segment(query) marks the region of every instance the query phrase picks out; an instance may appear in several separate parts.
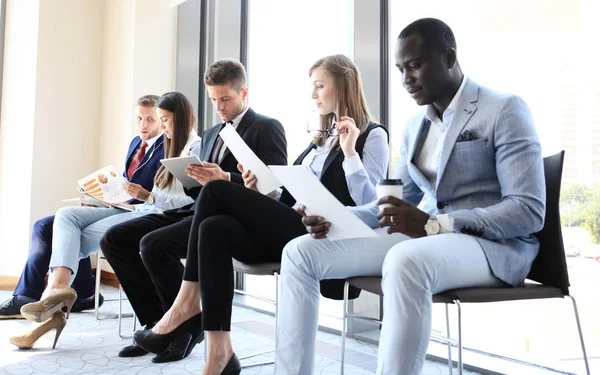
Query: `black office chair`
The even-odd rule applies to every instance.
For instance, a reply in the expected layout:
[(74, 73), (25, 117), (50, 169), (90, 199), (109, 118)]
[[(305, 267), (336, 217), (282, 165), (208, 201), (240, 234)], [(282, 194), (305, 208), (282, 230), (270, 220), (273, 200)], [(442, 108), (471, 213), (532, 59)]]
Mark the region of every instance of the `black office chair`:
[[(567, 297), (572, 301), (587, 374), (590, 374), (588, 361), (577, 308), (575, 300), (569, 293), (569, 281), (560, 222), (559, 203), (562, 173), (564, 158), (564, 150), (554, 155), (544, 158), (544, 165), (546, 189), (546, 212), (544, 226), (541, 231), (535, 234), (540, 242), (540, 250), (527, 277), (528, 281), (522, 287), (476, 288), (469, 288), (450, 290), (434, 295), (433, 302), (446, 304), (447, 337), (435, 335), (437, 339), (446, 342), (448, 346), (448, 361), (450, 375), (452, 371), (451, 345), (456, 345), (458, 349), (458, 372), (462, 375), (463, 368), (462, 357), (461, 303), (476, 303), (497, 302)], [(346, 292), (350, 285), (382, 296), (381, 277), (358, 277), (347, 279), (345, 288)], [(347, 318), (350, 317), (382, 323), (378, 320), (348, 313), (348, 298), (344, 298), (344, 314), (342, 340), (342, 375), (344, 371), (344, 355)], [(448, 304), (456, 304), (458, 313), (458, 341), (451, 339), (449, 329)]]

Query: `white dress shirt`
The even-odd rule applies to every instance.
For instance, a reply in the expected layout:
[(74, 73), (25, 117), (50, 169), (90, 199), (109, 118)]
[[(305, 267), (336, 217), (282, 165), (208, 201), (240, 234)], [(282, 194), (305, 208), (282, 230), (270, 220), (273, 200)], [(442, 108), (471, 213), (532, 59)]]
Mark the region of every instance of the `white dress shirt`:
[[(435, 108), (432, 103), (426, 108), (425, 115), (431, 122), (427, 136), (415, 162), (417, 167), (429, 181), (435, 190), (441, 152), (446, 136), (448, 128), (452, 125), (452, 120), (454, 115), (467, 80), (467, 76), (463, 76), (463, 79), (459, 88), (449, 105), (442, 115), (442, 120), (438, 116)], [(440, 233), (445, 233), (454, 232), (453, 227), (454, 223), (452, 217), (442, 214), (435, 216), (440, 224)]]

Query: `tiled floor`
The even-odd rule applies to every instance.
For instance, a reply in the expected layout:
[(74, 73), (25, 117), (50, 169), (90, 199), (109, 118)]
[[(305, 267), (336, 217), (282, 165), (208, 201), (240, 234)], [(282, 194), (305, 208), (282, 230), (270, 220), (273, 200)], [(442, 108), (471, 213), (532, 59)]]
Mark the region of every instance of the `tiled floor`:
[[(121, 339), (117, 334), (117, 321), (113, 319), (97, 321), (92, 311), (72, 315), (60, 338), (56, 350), (50, 350), (54, 336), (53, 331), (42, 337), (32, 350), (19, 350), (8, 343), (8, 337), (21, 334), (30, 329), (31, 323), (23, 320), (10, 320), (0, 321), (0, 374), (169, 374), (200, 374), (204, 364), (203, 345), (198, 345), (187, 359), (166, 364), (154, 364), (150, 361), (151, 355), (135, 358), (120, 358), (116, 355), (120, 348), (128, 344), (130, 340)], [(274, 317), (244, 308), (234, 307), (232, 337), (235, 349), (239, 357), (258, 351), (268, 350), (274, 347)], [(353, 375), (374, 373), (376, 364), (377, 346), (349, 339), (347, 343), (346, 361), (346, 374)], [(340, 374), (340, 336), (319, 331), (315, 374)], [(447, 374), (447, 369), (443, 363), (427, 362), (423, 374), (430, 375)], [(273, 374), (273, 364), (243, 369), (242, 374)], [(118, 302), (107, 302), (100, 310), (105, 313), (116, 312), (118, 308)], [(104, 286), (102, 292), (106, 298), (115, 298), (119, 295), (115, 289)], [(132, 318), (124, 319), (125, 328), (123, 333), (131, 334)], [(0, 302), (12, 296), (10, 292), (0, 291)], [(266, 360), (273, 357), (273, 353), (254, 358), (258, 360)], [(465, 374), (475, 374), (466, 370)]]

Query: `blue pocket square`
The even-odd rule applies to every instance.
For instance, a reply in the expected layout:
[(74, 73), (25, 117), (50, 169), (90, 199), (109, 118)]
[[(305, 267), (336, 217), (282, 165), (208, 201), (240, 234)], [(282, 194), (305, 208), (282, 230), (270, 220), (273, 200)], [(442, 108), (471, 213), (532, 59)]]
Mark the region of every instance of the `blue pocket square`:
[(465, 142), (477, 140), (478, 138), (476, 135), (468, 130), (464, 130), (458, 137), (456, 142)]

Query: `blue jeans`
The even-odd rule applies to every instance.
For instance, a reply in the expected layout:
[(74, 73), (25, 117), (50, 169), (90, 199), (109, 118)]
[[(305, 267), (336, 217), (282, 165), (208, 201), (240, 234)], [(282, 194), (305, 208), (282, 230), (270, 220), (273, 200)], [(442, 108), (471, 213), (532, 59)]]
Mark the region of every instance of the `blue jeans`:
[(108, 229), (114, 225), (152, 213), (147, 211), (138, 211), (130, 212), (115, 208), (105, 208), (72, 206), (59, 209), (56, 214), (53, 227), (52, 254), (50, 261), (50, 270), (57, 266), (66, 267), (72, 270), (71, 282), (78, 272), (79, 261), (100, 250), (100, 240)]
[[(40, 299), (45, 287), (45, 277), (48, 271), (50, 260), (52, 253), (52, 243), (54, 216), (49, 216), (36, 221), (33, 227), (30, 249), (26, 263), (14, 293), (15, 296), (21, 295), (38, 300)], [(93, 295), (95, 290), (95, 281), (92, 271), (89, 257), (79, 261), (78, 270), (73, 282), (72, 286), (80, 297), (85, 298)]]

